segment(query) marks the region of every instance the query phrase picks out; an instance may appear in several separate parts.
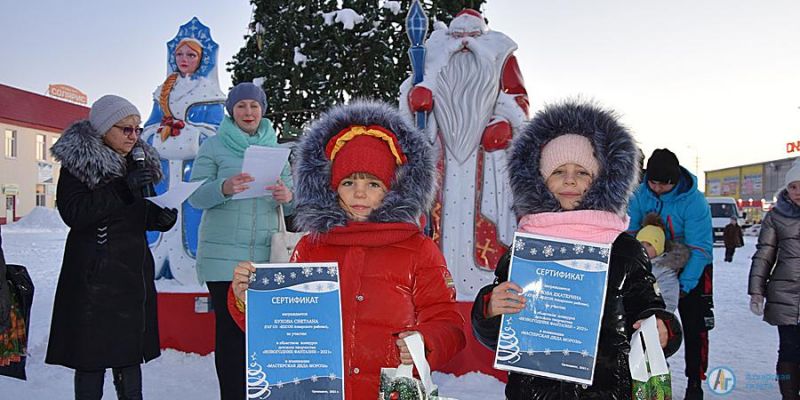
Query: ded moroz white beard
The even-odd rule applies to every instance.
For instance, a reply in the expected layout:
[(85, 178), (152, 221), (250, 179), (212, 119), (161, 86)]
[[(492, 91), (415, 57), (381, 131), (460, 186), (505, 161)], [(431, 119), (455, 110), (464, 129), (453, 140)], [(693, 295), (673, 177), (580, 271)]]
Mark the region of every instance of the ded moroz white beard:
[(434, 113), (446, 147), (459, 163), (463, 164), (475, 150), (481, 139), (484, 130), (493, 114), (500, 82), (497, 66), (492, 62), (492, 58), (482, 54), (480, 47), (475, 40), (470, 38), (469, 47), (472, 51), (457, 51), (452, 55), (448, 64), (441, 69), (437, 81)]

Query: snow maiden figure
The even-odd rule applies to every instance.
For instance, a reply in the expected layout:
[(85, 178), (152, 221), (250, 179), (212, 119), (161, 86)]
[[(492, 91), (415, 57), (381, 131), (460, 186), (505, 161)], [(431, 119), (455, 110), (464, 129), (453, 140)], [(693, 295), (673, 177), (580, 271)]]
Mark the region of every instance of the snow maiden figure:
[[(149, 120), (145, 123), (144, 139), (156, 148), (160, 155), (165, 178), (156, 188), (157, 193), (161, 194), (175, 187), (182, 181), (188, 181), (198, 149), (204, 140), (215, 133), (224, 115), (223, 106), (226, 97), (219, 87), (217, 72), (217, 45), (212, 39), (208, 28), (196, 18), (181, 26), (177, 35), (167, 43), (167, 79), (153, 92), (154, 104)], [(149, 232), (148, 237), (155, 260), (157, 278), (172, 279), (182, 285), (197, 284), (195, 261), (197, 246), (197, 232), (202, 212), (185, 202), (180, 210), (179, 223), (166, 233)]]

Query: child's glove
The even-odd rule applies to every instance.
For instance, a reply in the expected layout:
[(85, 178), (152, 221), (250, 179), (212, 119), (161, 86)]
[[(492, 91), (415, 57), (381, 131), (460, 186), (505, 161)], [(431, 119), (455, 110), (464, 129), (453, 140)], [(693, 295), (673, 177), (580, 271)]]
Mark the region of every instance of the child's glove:
[(764, 297), (761, 295), (750, 295), (750, 309), (752, 313), (758, 316), (762, 316), (764, 309)]

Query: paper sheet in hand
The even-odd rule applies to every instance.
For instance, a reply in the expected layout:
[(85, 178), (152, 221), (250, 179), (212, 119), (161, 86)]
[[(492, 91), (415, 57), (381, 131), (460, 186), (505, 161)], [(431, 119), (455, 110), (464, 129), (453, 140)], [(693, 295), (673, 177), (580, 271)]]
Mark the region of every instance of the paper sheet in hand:
[(276, 147), (250, 146), (245, 150), (242, 167), (242, 171), (251, 175), (255, 180), (249, 183), (249, 188), (246, 190), (234, 195), (232, 199), (242, 199), (265, 196), (271, 192), (264, 188), (270, 185), (275, 185), (280, 177), (282, 171), (287, 162), (290, 151), (288, 148)]
[(495, 360), (495, 368), (584, 384), (592, 384), (605, 296), (611, 245), (563, 239), (516, 232), (508, 278), (523, 288), (523, 295), (527, 300), (525, 309), (516, 314), (503, 314)]
[(147, 197), (146, 199), (163, 208), (173, 208), (180, 209), (181, 204), (206, 181), (188, 182), (179, 182), (176, 186), (170, 187), (168, 191), (160, 195), (152, 197)]

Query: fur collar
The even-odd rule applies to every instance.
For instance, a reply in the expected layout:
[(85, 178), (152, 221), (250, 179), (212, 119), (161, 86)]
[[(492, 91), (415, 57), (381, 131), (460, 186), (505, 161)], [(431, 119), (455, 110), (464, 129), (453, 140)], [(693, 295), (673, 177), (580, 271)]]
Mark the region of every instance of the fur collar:
[[(82, 120), (74, 123), (65, 130), (63, 134), (50, 150), (54, 158), (75, 177), (92, 189), (119, 177), (125, 176), (127, 172), (127, 158), (119, 154), (103, 143), (101, 135), (93, 128), (88, 120)], [(155, 149), (139, 138), (137, 145), (142, 147), (147, 154), (146, 166), (155, 172), (154, 178), (157, 183), (162, 177), (159, 155)]]
[(514, 204), (513, 208), (518, 218), (530, 214), (561, 211), (560, 204), (548, 189), (539, 171), (541, 150), (546, 143), (558, 136), (570, 133), (582, 135), (588, 138), (594, 150), (594, 154), (600, 166), (600, 171), (577, 210), (587, 210), (608, 211), (621, 216), (625, 214), (628, 201), (639, 181), (639, 168), (638, 163), (639, 149), (627, 128), (618, 123), (618, 116), (613, 111), (605, 110), (594, 104), (575, 100), (569, 100), (559, 104), (549, 105), (537, 113), (512, 143), (508, 165)]
[(369, 222), (404, 222), (418, 225), (422, 214), (431, 208), (435, 191), (435, 176), (436, 172), (432, 149), (422, 133), (417, 129), (393, 107), (383, 102), (361, 100), (334, 107), (319, 117), (307, 130), (301, 139), (296, 150), (297, 159), (294, 172), (295, 196), (295, 225), (302, 230), (318, 233), (326, 232), (337, 226), (345, 226), (348, 220), (346, 215), (339, 205), (337, 194), (331, 187), (331, 165), (325, 154), (325, 147), (331, 137), (350, 125), (380, 125), (394, 132), (409, 161), (396, 169), (394, 184), (384, 199), (383, 204), (370, 215)]

